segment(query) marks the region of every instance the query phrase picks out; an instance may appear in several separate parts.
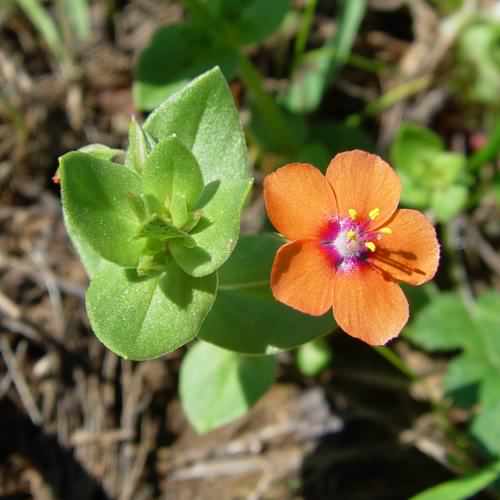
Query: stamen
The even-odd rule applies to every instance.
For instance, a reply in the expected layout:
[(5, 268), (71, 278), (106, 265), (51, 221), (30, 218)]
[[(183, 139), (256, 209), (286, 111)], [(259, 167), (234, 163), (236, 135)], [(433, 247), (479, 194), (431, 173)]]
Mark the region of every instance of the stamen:
[(347, 210), (350, 217), (353, 221), (356, 220), (357, 216), (358, 215), (356, 210), (352, 208), (351, 208)]
[(357, 237), (357, 233), (353, 230), (348, 230), (346, 234), (347, 240), (350, 241), (356, 241)]
[(369, 251), (374, 252), (375, 252), (376, 248), (376, 245), (371, 241), (367, 241), (369, 242), (365, 242), (365, 246)]
[(380, 214), (381, 213), (380, 208), (375, 208), (371, 210), (368, 215), (371, 220), (375, 220)]
[(379, 230), (378, 231), (378, 232), (383, 234), (388, 235), (392, 234), (392, 229), (388, 227), (384, 227)]

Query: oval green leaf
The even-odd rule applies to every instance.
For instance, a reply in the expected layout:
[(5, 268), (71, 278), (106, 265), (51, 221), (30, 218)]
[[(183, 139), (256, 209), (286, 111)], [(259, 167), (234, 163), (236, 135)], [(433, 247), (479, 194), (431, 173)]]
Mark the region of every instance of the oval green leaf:
[(139, 227), (139, 222), (128, 200), (129, 193), (137, 194), (141, 192), (141, 178), (128, 168), (81, 152), (71, 152), (61, 158), (60, 169), (63, 209), (67, 229), (77, 248), (90, 247), (105, 259), (125, 267), (134, 267), (137, 263), (145, 242), (134, 239)]
[(268, 389), (274, 383), (276, 368), (276, 359), (272, 356), (243, 356), (237, 353), (221, 349), (211, 344), (203, 342), (197, 342), (190, 350), (183, 360), (180, 372), (180, 394), (184, 410), (189, 420), (198, 433), (207, 432), (231, 421), (245, 414)]
[[(182, 241), (173, 241), (169, 247), (172, 254), (181, 268), (186, 272), (194, 276), (203, 276), (209, 271), (219, 268), (232, 252), (238, 240), (240, 224), (240, 217), (244, 202), (251, 187), (251, 181), (246, 180), (221, 183), (215, 182), (207, 186), (198, 206), (203, 216), (190, 234), (196, 246), (192, 248), (187, 248)], [(232, 217), (227, 216), (232, 213)]]
[(193, 209), (195, 204), (198, 200), (203, 189), (203, 179), (196, 159), (193, 155), (176, 136), (172, 135), (160, 141), (155, 147), (145, 161), (143, 177), (143, 185), (144, 193), (154, 195), (162, 204), (166, 201), (167, 207), (171, 202), (174, 194), (183, 196), (187, 203), (189, 209)]
[(220, 267), (230, 255), (239, 236), (239, 223), (242, 207), (248, 191), (250, 180), (248, 171), (246, 146), (237, 111), (229, 88), (219, 68), (215, 68), (195, 80), (181, 91), (171, 97), (147, 118), (143, 128), (157, 140), (170, 136), (174, 134), (192, 153), (199, 164), (203, 179), (204, 190), (201, 196), (200, 206), (203, 218), (191, 234), (197, 243), (196, 256), (193, 251), (185, 252), (183, 248), (171, 248), (174, 256), (183, 269), (189, 274), (200, 277), (210, 274)]
[(269, 36), (279, 27), (288, 11), (290, 6), (290, 0), (274, 0), (270, 2), (266, 0), (222, 0), (219, 15), (234, 29), (241, 44), (251, 44), (260, 42)]
[(303, 314), (276, 301), (272, 295), (269, 285), (269, 281), (273, 259), (278, 248), (285, 242), (271, 233), (241, 237), (233, 254), (219, 272), (219, 284), (218, 299), (200, 332), (200, 338), (224, 348), (247, 354), (264, 354), (292, 348), (333, 331), (336, 326), (331, 311), (321, 317), (314, 317)]
[(405, 331), (406, 338), (423, 348), (430, 351), (446, 351), (458, 349), (463, 346), (464, 339), (471, 337), (475, 329), (474, 325), (460, 295), (453, 293), (443, 293), (433, 297), (431, 302), (419, 311), (414, 321)]
[(193, 339), (197, 334), (215, 299), (217, 286), (217, 276), (213, 275), (198, 279), (187, 275), (171, 260), (165, 273), (149, 278), (139, 277), (135, 269), (124, 269), (111, 263), (105, 264), (93, 278), (86, 295), (86, 306), (91, 325), (94, 332), (104, 345), (117, 354), (127, 359), (142, 360), (154, 358), (176, 349)]

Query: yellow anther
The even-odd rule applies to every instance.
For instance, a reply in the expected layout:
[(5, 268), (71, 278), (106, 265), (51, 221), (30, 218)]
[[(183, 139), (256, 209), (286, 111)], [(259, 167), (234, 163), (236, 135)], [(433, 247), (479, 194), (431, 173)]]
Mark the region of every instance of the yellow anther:
[(349, 217), (353, 220), (356, 220), (357, 216), (358, 215), (356, 210), (352, 208), (348, 209), (348, 211)]
[(392, 229), (388, 227), (382, 227), (378, 232), (383, 234), (388, 235), (392, 234)]
[(346, 234), (348, 242), (349, 241), (354, 241), (357, 239), (357, 235), (356, 231), (352, 230), (348, 230)]
[(380, 214), (380, 208), (375, 208), (371, 210), (368, 215), (371, 220), (375, 220)]
[(374, 252), (375, 252), (376, 248), (376, 245), (371, 241), (367, 241), (369, 242), (365, 242), (365, 246), (369, 251)]

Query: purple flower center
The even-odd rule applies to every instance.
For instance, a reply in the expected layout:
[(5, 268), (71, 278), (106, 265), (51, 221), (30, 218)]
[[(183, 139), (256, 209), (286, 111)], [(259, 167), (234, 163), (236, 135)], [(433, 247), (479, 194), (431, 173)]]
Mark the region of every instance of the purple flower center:
[(368, 229), (369, 221), (357, 221), (350, 217), (342, 217), (336, 216), (331, 219), (321, 237), (321, 245), (338, 271), (343, 272), (348, 272), (358, 267), (365, 262), (370, 253), (375, 252), (376, 248), (374, 241), (381, 239), (381, 234)]

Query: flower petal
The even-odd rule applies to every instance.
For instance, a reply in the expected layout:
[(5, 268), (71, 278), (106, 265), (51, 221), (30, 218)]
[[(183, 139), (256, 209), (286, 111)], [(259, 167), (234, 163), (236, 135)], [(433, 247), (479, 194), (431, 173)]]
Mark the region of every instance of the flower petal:
[(401, 184), (398, 176), (388, 163), (383, 160), (378, 156), (359, 150), (354, 150), (335, 155), (327, 170), (326, 176), (334, 191), (337, 203), (338, 213), (342, 216), (347, 216), (350, 209), (355, 209), (360, 219), (369, 219), (369, 213), (375, 209), (379, 209), (379, 214), (375, 221), (370, 224), (371, 228), (378, 227), (390, 218), (396, 209), (399, 202), (401, 190)]
[(432, 279), (438, 268), (440, 250), (434, 227), (423, 214), (415, 210), (402, 209), (397, 211), (393, 218), (386, 223), (392, 232), (381, 239), (377, 244), (377, 250), (369, 259), (370, 263), (378, 269), (391, 275), (393, 279), (415, 285), (420, 285)]
[(398, 284), (366, 263), (365, 265), (348, 272), (340, 272), (335, 276), (333, 298), (333, 311), (336, 322), (345, 332), (354, 337), (358, 338), (371, 345), (382, 345), (398, 335), (407, 322), (409, 315), (409, 307), (405, 295)]
[(302, 240), (288, 243), (280, 247), (275, 257), (271, 274), (271, 287), (274, 297), (281, 302), (304, 313), (316, 316), (325, 314), (332, 305), (333, 280), (335, 273), (335, 267), (332, 263), (330, 257), (321, 249), (319, 241), (313, 240)]
[(264, 181), (264, 196), (268, 215), (275, 228), (288, 239), (295, 240), (313, 238), (318, 238), (321, 231), (335, 212), (335, 199), (331, 188), (324, 176), (318, 169), (309, 164), (295, 163), (286, 165), (266, 177)]

